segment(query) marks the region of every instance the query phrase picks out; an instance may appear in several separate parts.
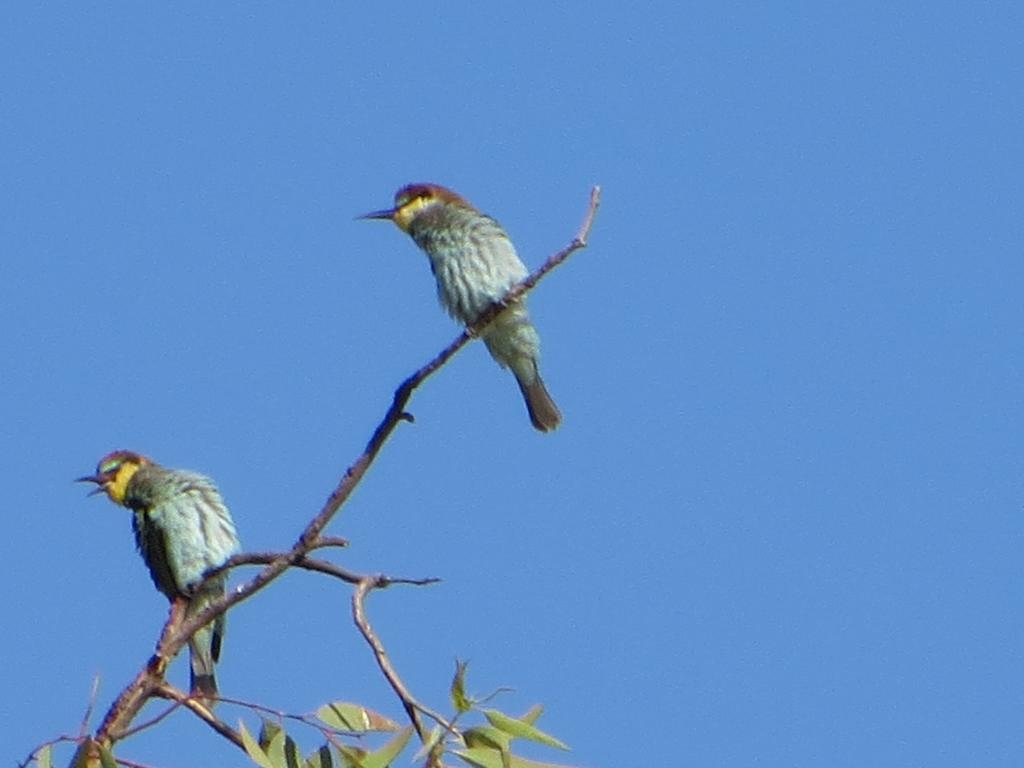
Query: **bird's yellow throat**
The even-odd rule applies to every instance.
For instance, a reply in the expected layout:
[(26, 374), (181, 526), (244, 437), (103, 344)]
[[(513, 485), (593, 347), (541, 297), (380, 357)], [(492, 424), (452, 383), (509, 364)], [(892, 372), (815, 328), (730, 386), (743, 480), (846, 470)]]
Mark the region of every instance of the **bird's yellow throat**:
[(134, 475), (139, 469), (141, 465), (134, 462), (125, 462), (118, 467), (112, 480), (104, 486), (104, 490), (110, 499), (117, 504), (123, 504), (128, 483)]
[(395, 210), (392, 221), (404, 232), (408, 232), (410, 224), (415, 217), (421, 210), (429, 205), (436, 204), (435, 200), (423, 197), (415, 197), (407, 201), (399, 203), (399, 207)]

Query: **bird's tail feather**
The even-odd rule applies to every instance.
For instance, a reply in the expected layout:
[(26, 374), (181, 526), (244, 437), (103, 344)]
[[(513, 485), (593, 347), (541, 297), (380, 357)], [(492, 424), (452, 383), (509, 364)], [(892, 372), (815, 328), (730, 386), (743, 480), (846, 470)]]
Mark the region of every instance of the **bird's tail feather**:
[(198, 698), (207, 699), (212, 699), (217, 696), (218, 690), (214, 670), (214, 662), (212, 654), (213, 632), (212, 628), (208, 626), (198, 631), (190, 643), (191, 683), (191, 695)]
[[(191, 694), (194, 697), (210, 700), (217, 698), (218, 690), (215, 674), (215, 664), (219, 658), (225, 626), (225, 618), (222, 614), (212, 622), (199, 630), (190, 640)], [(197, 613), (205, 607), (207, 600), (193, 599), (188, 613), (193, 614)]]
[(546, 432), (556, 429), (561, 424), (561, 414), (546, 388), (538, 372), (533, 378), (533, 381), (528, 383), (517, 375), (516, 379), (522, 393), (533, 426), (539, 431)]

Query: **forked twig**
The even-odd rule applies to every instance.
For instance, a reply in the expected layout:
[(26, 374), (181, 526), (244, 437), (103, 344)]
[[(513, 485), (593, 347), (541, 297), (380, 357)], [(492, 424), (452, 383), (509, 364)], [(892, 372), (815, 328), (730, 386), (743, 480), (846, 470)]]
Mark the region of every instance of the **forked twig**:
[(392, 582), (386, 577), (365, 577), (357, 586), (352, 596), (352, 612), (354, 621), (373, 653), (379, 667), (390, 685), (400, 700), (421, 741), (425, 741), (427, 735), (418, 713), (423, 713), (450, 731), (453, 727), (444, 717), (423, 705), (409, 691), (395, 669), (384, 646), (368, 621), (365, 611), (365, 600), (370, 591), (388, 586)]

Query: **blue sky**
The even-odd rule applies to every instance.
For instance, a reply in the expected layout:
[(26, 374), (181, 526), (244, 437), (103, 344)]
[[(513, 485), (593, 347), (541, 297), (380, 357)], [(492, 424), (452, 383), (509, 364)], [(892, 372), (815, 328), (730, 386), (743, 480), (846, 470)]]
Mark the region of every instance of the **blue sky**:
[[(2, 637), (5, 760), (21, 759), (36, 742), (76, 729), (97, 673), (101, 711), (149, 655), (166, 608), (133, 550), (128, 514), (70, 482), (110, 449), (130, 448), (217, 479), (249, 550), (287, 548), (361, 449), (400, 381), (457, 333), (438, 307), (426, 259), (393, 227), (352, 217), (390, 204), (393, 191), (410, 180), (447, 184), (502, 221), (531, 267), (570, 240), (595, 182), (605, 193), (591, 242), (529, 299), (544, 342), (544, 376), (565, 417), (563, 429), (546, 437), (531, 430), (514, 383), (476, 343), (414, 397), (415, 425), (403, 425), (330, 531), (353, 541), (342, 562), (359, 570), (444, 578), (443, 585), (374, 594), (369, 613), (415, 694), (443, 709), (454, 656), (471, 659), (471, 690), (515, 687), (498, 705), (514, 712), (545, 702), (542, 726), (574, 747), (572, 755), (535, 754), (580, 765), (821, 766), (1016, 766), (1024, 762), (1021, 592), (1024, 497), (1022, 302), (1022, 12), (1017, 4), (885, 3), (519, 3), (512, 6), (443, 2), (425, 6), (218, 4), (19, 4), (0, 25), (0, 325), (0, 463), (7, 468), (7, 534), (0, 541), (9, 629)], [(338, 698), (401, 714), (349, 619), (346, 590), (297, 573), (231, 613), (220, 679), (225, 694), (301, 713)], [(187, 716), (125, 743), (118, 754), (152, 766), (243, 765), (243, 755)]]

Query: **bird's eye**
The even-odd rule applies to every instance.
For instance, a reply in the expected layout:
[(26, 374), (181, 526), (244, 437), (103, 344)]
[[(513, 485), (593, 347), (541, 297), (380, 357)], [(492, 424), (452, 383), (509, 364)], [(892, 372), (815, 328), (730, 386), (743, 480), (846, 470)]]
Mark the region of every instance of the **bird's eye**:
[(100, 464), (98, 468), (98, 474), (104, 475), (112, 473), (117, 470), (121, 463), (121, 459), (115, 459)]

